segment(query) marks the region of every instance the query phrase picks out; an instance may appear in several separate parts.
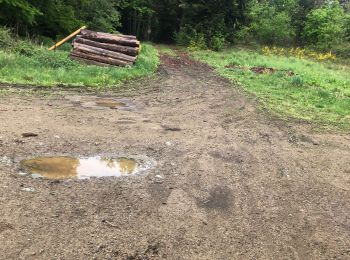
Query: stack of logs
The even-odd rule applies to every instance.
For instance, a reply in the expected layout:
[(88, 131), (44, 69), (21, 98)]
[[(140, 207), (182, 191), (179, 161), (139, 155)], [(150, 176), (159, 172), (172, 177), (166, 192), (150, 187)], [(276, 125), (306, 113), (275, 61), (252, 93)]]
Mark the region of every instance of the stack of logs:
[(97, 32), (83, 29), (73, 42), (73, 49), (70, 55), (71, 58), (91, 64), (102, 66), (125, 66), (134, 64), (140, 50), (140, 43), (135, 36), (125, 35), (120, 35)]

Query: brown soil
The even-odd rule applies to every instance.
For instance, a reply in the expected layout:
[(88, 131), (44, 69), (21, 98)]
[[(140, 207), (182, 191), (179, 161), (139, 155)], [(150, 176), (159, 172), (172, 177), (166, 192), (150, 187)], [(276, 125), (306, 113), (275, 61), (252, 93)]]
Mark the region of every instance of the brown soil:
[(257, 74), (272, 74), (278, 72), (285, 72), (287, 76), (293, 76), (296, 74), (292, 71), (288, 70), (284, 70), (268, 67), (251, 67), (234, 65), (235, 64), (230, 64), (225, 67), (229, 69), (230, 69), (249, 70)]
[[(180, 59), (163, 57), (164, 62), (157, 76), (128, 83), (123, 90), (100, 94), (107, 97), (129, 99), (137, 108), (129, 111), (106, 108), (94, 109), (73, 104), (68, 97), (76, 95), (85, 96), (93, 93), (81, 91), (31, 92), (25, 90), (8, 91), (0, 97), (0, 259), (9, 259), (350, 259), (350, 137), (344, 134), (316, 133), (306, 124), (280, 121), (257, 109), (255, 103), (226, 81), (217, 77), (208, 67), (184, 57)], [(155, 160), (158, 165), (147, 174), (133, 177), (62, 181), (35, 179), (17, 174), (20, 159), (49, 155), (93, 156), (97, 155), (146, 156)], [(22, 137), (22, 133), (34, 133), (39, 135), (26, 138)]]

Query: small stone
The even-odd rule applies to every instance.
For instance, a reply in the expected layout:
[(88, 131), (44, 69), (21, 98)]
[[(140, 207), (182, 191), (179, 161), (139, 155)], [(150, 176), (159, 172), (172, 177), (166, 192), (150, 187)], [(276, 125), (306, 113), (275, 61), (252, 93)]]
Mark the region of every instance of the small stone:
[(6, 156), (2, 157), (0, 157), (0, 164), (4, 164), (8, 166), (10, 166), (12, 164), (12, 160)]
[(312, 142), (314, 146), (315, 144), (315, 146), (320, 145), (320, 142), (318, 140), (314, 140), (313, 138)]
[(38, 134), (30, 132), (26, 133), (22, 133), (22, 137), (26, 138), (31, 137), (37, 137), (38, 135)]
[(53, 137), (59, 139), (61, 137), (58, 135), (56, 135)]
[(24, 191), (29, 192), (34, 192), (35, 190), (36, 189), (30, 187), (28, 188), (23, 188), (20, 190)]
[(22, 172), (17, 173), (21, 176), (26, 176), (28, 174), (24, 172)]
[(164, 177), (160, 175), (156, 175), (155, 178), (161, 179), (165, 178)]
[(173, 146), (173, 143), (169, 142), (164, 143), (168, 146)]
[(14, 139), (14, 142), (20, 144), (24, 144), (25, 142), (25, 141), (17, 139)]
[(44, 177), (39, 174), (38, 174), (35, 173), (30, 176), (34, 179), (36, 179), (42, 178)]

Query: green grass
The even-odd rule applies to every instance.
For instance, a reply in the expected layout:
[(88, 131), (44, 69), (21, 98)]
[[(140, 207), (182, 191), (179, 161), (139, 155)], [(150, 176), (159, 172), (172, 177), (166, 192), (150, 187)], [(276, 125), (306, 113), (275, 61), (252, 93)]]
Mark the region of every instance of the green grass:
[(160, 62), (157, 51), (151, 44), (142, 43), (142, 50), (134, 66), (124, 68), (116, 67), (101, 67), (83, 64), (72, 60), (68, 57), (70, 48), (68, 44), (64, 46), (56, 51), (48, 51), (46, 46), (40, 46), (28, 41), (11, 38), (5, 30), (0, 31), (0, 83), (51, 87), (56, 86), (91, 87), (95, 88), (112, 87), (118, 86), (123, 81), (149, 75), (155, 72)]
[[(219, 74), (242, 86), (248, 92), (258, 97), (262, 105), (271, 111), (285, 118), (291, 118), (300, 119), (311, 122), (315, 122), (328, 128), (334, 128), (350, 129), (350, 68), (347, 66), (342, 66), (338, 64), (326, 63), (320, 63), (309, 60), (298, 59), (293, 57), (269, 56), (265, 56), (254, 51), (237, 49), (231, 49), (224, 52), (198, 51), (192, 53), (195, 58), (205, 62), (214, 67)], [(272, 67), (281, 70), (293, 71), (295, 76), (288, 76), (286, 72), (280, 71), (270, 74), (256, 74), (248, 69), (253, 66)], [(234, 68), (226, 68), (227, 64), (237, 66)], [(247, 68), (239, 68), (239, 66), (244, 66)]]
[(174, 49), (175, 46), (171, 46), (163, 44), (157, 44), (156, 47), (159, 51), (162, 55), (163, 54), (173, 57), (177, 57), (177, 55)]

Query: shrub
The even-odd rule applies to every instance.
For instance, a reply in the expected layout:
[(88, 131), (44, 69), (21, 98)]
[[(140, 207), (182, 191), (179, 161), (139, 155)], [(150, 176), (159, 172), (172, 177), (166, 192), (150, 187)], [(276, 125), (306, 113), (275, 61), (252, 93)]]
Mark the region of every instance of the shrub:
[(207, 46), (204, 35), (203, 33), (196, 33), (195, 37), (191, 40), (189, 45), (188, 48), (193, 51), (198, 50), (202, 50), (207, 49)]
[(304, 85), (304, 81), (302, 77), (297, 75), (292, 77), (291, 78), (290, 82), (292, 86), (297, 87), (302, 87)]
[(246, 36), (248, 32), (261, 43), (268, 44), (276, 44), (278, 45), (290, 43), (295, 35), (295, 29), (291, 23), (291, 17), (286, 11), (278, 10), (273, 6), (268, 3), (256, 3), (250, 7), (249, 16), (251, 20), (251, 23), (248, 28), (243, 28), (243, 32), (241, 32), (241, 36)]
[(177, 44), (181, 46), (189, 46), (191, 42), (192, 41), (197, 37), (197, 33), (195, 29), (188, 25), (183, 25), (185, 26), (181, 26), (180, 31), (175, 33), (175, 39)]
[(350, 57), (350, 42), (345, 42), (336, 46), (333, 46), (333, 50), (336, 55), (342, 58), (349, 59)]
[(225, 46), (225, 37), (223, 35), (219, 34), (218, 35), (214, 35), (210, 40), (210, 46), (209, 44), (210, 49), (217, 51), (218, 51), (222, 50)]
[(344, 11), (340, 5), (338, 1), (333, 1), (325, 4), (323, 7), (316, 9), (312, 10), (307, 16), (306, 24), (305, 25), (303, 35), (306, 41), (315, 48), (321, 50), (331, 50), (333, 46), (337, 45), (341, 43), (345, 40), (345, 35), (346, 31), (345, 27), (346, 17)]
[(4, 27), (0, 27), (0, 48), (2, 49), (6, 49), (10, 47), (14, 44), (14, 39), (12, 37), (10, 30)]
[(249, 26), (245, 26), (243, 27), (239, 30), (237, 31), (235, 35), (237, 39), (245, 43), (247, 43), (251, 42), (252, 38), (251, 40), (252, 33), (251, 28)]
[(206, 49), (207, 47), (205, 37), (203, 33), (198, 33), (195, 29), (188, 25), (185, 25), (180, 28), (179, 32), (175, 34), (176, 41), (178, 45), (190, 47), (188, 48), (192, 50), (197, 50)]
[(36, 63), (42, 67), (43, 66), (49, 68), (68, 68), (76, 66), (76, 63), (72, 60), (68, 58), (68, 53), (63, 51), (49, 51), (45, 48), (40, 48), (37, 52), (35, 58)]
[(51, 38), (43, 36), (40, 36), (37, 40), (37, 42), (41, 45), (43, 45), (49, 47), (53, 46), (55, 43)]
[(12, 51), (22, 55), (30, 57), (35, 55), (37, 54), (39, 50), (38, 47), (28, 40), (25, 41), (21, 40), (17, 40), (13, 46), (11, 47)]

